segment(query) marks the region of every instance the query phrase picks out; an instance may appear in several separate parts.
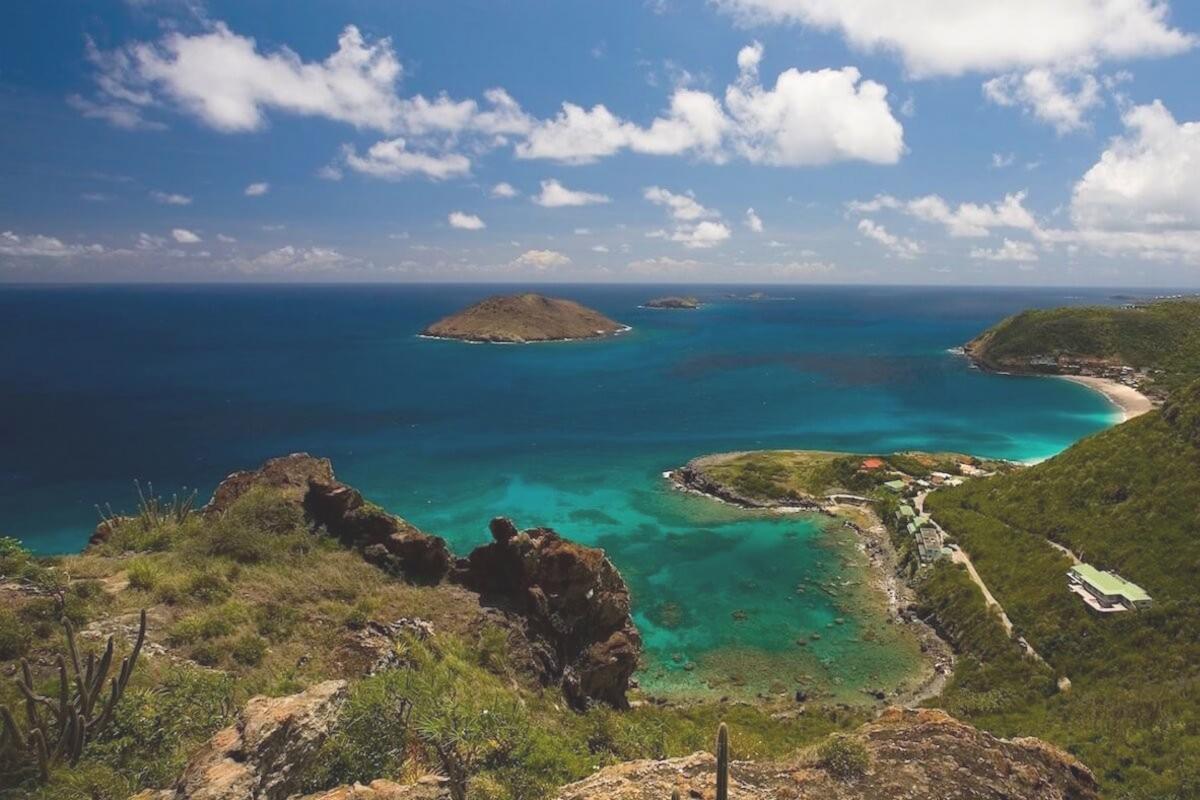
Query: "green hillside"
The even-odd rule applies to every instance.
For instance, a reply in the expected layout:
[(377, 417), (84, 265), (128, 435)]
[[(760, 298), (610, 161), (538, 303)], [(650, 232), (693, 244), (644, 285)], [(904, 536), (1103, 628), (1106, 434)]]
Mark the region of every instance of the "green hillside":
[(970, 354), (986, 366), (997, 369), (1021, 368), (1033, 357), (1066, 355), (1080, 358), (1108, 360), (1147, 370), (1161, 370), (1155, 381), (1168, 391), (1179, 388), (1200, 373), (1200, 299), (1160, 301), (1132, 308), (1100, 307), (1077, 307), (1026, 311), (1006, 319), (982, 334), (967, 346)]
[[(968, 638), (957, 643), (976, 658), (968, 658), (943, 699), (950, 710), (1003, 733), (1042, 736), (1071, 750), (1102, 776), (1108, 796), (1123, 798), (1179, 798), (1200, 796), (1200, 518), (1200, 382), (1180, 392), (1163, 409), (1088, 438), (1049, 461), (1026, 470), (933, 493), (926, 502), (937, 520), (961, 543), (1019, 631), (1052, 666), (1050, 672), (997, 651), (995, 636)], [(1090, 612), (1066, 587), (1065, 574), (1072, 561), (1046, 541), (1056, 541), (1095, 565), (1115, 570), (1146, 588), (1157, 602), (1153, 610), (1100, 616)], [(959, 568), (941, 564), (922, 587), (926, 603), (947, 629), (968, 628), (963, 620), (977, 620), (980, 612), (969, 604)], [(1065, 693), (1054, 688), (1056, 676), (1067, 676), (1073, 686)]]

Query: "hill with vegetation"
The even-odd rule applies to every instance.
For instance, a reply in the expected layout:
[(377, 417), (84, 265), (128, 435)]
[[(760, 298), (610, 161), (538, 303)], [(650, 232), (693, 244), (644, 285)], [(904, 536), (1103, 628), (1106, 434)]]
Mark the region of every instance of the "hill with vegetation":
[(598, 312), (573, 301), (527, 293), (517, 295), (493, 296), (431, 324), (422, 333), (428, 336), (478, 342), (519, 343), (598, 338), (620, 333), (628, 328)]
[[(1200, 520), (1195, 499), (1200, 495), (1200, 383), (1176, 392), (1162, 409), (1085, 439), (1054, 458), (1025, 470), (932, 493), (925, 508), (970, 555), (980, 574), (1017, 629), (1049, 664), (1043, 665), (1023, 657), (959, 567), (941, 562), (923, 580), (919, 590), (927, 609), (965, 654), (940, 702), (951, 712), (997, 733), (1036, 735), (1061, 745), (1096, 770), (1107, 796), (1115, 798), (1186, 798), (1200, 795), (1200, 582)], [(1114, 570), (1148, 590), (1156, 602), (1150, 610), (1101, 615), (1091, 612), (1067, 589), (1065, 576), (1073, 560), (1051, 542), (1102, 568)]]
[(1055, 372), (1059, 360), (1068, 360), (1130, 366), (1150, 373), (1154, 385), (1165, 393), (1181, 388), (1200, 373), (1200, 299), (1172, 299), (1125, 307), (1071, 307), (1025, 311), (1001, 321), (966, 345), (966, 353), (986, 368), (1005, 371)]

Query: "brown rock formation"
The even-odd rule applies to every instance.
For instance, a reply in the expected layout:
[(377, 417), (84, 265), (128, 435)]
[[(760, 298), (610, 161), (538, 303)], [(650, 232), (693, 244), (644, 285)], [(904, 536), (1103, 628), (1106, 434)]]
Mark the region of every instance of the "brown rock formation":
[(479, 342), (501, 342), (514, 343), (597, 338), (622, 332), (626, 327), (596, 311), (569, 300), (548, 297), (531, 293), (507, 296), (493, 296), (430, 325), (423, 331), (423, 335)]
[(359, 492), (335, 479), (330, 460), (301, 453), (267, 460), (258, 470), (235, 472), (222, 481), (203, 510), (207, 514), (220, 514), (250, 489), (263, 486), (283, 492), (285, 496), (302, 506), (309, 518), (348, 545), (361, 549), (368, 560), (416, 582), (437, 583), (447, 574), (453, 558), (443, 539), (422, 532), (406, 521), (366, 502)]
[(490, 523), (494, 542), (476, 549), (456, 567), (455, 579), (481, 594), (481, 601), (510, 607), (525, 617), (531, 640), (543, 644), (535, 649), (545, 681), (561, 680), (568, 699), (577, 708), (597, 700), (620, 708), (627, 705), (625, 695), (640, 652), (641, 640), (630, 616), (630, 599), (627, 585), (602, 551), (565, 540), (552, 530), (541, 527), (520, 532), (509, 519), (497, 518)]
[(334, 724), (347, 693), (345, 681), (326, 681), (295, 695), (280, 698), (256, 697), (250, 700), (235, 724), (216, 733), (191, 760), (173, 788), (159, 792), (147, 792), (138, 796), (147, 800), (282, 800), (296, 791), (295, 781), (325, 740)]
[[(1099, 800), (1098, 786), (1091, 772), (1071, 755), (1037, 739), (1001, 740), (956, 720), (941, 711), (889, 709), (875, 722), (863, 726), (855, 735), (869, 754), (869, 767), (861, 776), (837, 777), (821, 766), (816, 756), (775, 763), (732, 762), (729, 797), (741, 800), (875, 800), (882, 797), (912, 800)], [(636, 761), (609, 767), (584, 780), (560, 789), (555, 800), (662, 800), (678, 789), (681, 797), (706, 798), (712, 797), (716, 759), (704, 752), (683, 758), (660, 761)]]
[(299, 800), (443, 800), (450, 797), (444, 785), (444, 779), (433, 778), (420, 781), (414, 784), (400, 784), (387, 780), (375, 780), (368, 785), (358, 784), (343, 786), (305, 796)]

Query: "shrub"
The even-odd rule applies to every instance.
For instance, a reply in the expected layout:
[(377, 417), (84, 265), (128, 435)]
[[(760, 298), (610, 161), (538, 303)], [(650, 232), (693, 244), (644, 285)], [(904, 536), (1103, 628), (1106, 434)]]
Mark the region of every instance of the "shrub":
[(819, 764), (836, 777), (846, 779), (860, 777), (866, 773), (870, 765), (870, 755), (864, 743), (856, 737), (842, 734), (835, 734), (827, 739), (818, 749)]
[(146, 591), (153, 590), (162, 577), (162, 571), (158, 564), (147, 558), (137, 558), (131, 561), (127, 569), (127, 579), (131, 588)]
[(251, 667), (259, 665), (265, 656), (267, 649), (266, 641), (254, 634), (247, 633), (236, 640), (231, 650), (231, 656), (238, 664)]
[(205, 640), (193, 647), (189, 653), (189, 657), (198, 664), (208, 667), (214, 667), (220, 664), (223, 655), (222, 650), (215, 642), (209, 640)]
[(216, 609), (190, 615), (180, 620), (173, 625), (168, 633), (168, 641), (172, 644), (189, 644), (196, 641), (213, 639), (232, 634), (237, 615), (235, 610), (225, 606)]
[(32, 554), (24, 547), (20, 541), (13, 537), (0, 537), (0, 575), (11, 577), (23, 577), (27, 569), (34, 564)]
[(306, 552), (315, 545), (315, 537), (308, 531), (302, 511), (297, 504), (285, 498), (278, 492), (262, 487), (255, 487), (242, 496), (215, 522), (210, 524), (204, 536), (203, 547), (206, 554), (229, 557), (240, 563), (257, 563), (284, 555)]
[(226, 578), (217, 572), (205, 569), (192, 574), (185, 582), (183, 589), (186, 595), (202, 603), (210, 603), (225, 599), (231, 594), (231, 589)]
[(254, 620), (257, 632), (271, 641), (278, 642), (287, 639), (293, 631), (299, 619), (299, 612), (294, 607), (280, 604), (272, 601), (268, 601), (254, 609)]
[(0, 659), (5, 660), (19, 658), (25, 655), (30, 644), (31, 632), (29, 626), (24, 624), (10, 609), (4, 608), (0, 610)]

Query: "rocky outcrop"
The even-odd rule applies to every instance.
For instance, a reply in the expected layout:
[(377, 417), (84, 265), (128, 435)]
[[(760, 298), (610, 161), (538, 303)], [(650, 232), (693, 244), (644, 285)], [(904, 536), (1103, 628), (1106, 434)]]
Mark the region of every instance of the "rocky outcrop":
[(330, 461), (301, 452), (266, 461), (258, 470), (235, 472), (220, 483), (203, 512), (210, 515), (223, 513), (241, 496), (255, 487), (265, 487), (281, 492), (284, 496), (300, 505), (313, 523), (320, 526), (349, 546), (360, 549), (368, 560), (414, 582), (437, 583), (449, 572), (453, 559), (444, 539), (424, 533), (406, 521), (366, 501), (359, 492), (336, 479)]
[(345, 681), (325, 681), (295, 695), (280, 698), (256, 697), (250, 700), (235, 724), (216, 733), (190, 761), (173, 789), (139, 795), (140, 800), (281, 800), (297, 792), (296, 781), (327, 738), (336, 721), (347, 692)]
[(445, 784), (445, 778), (430, 777), (413, 784), (401, 784), (386, 780), (375, 780), (368, 785), (358, 784), (343, 786), (305, 796), (299, 800), (444, 800), (450, 796)]
[[(917, 800), (1099, 800), (1098, 788), (1093, 774), (1074, 757), (1038, 739), (1002, 740), (967, 725), (938, 710), (904, 710), (894, 707), (853, 734), (869, 755), (864, 773), (841, 777), (827, 770), (816, 753), (780, 763), (732, 762), (729, 797), (738, 800), (874, 800), (885, 797)], [(714, 788), (715, 758), (704, 752), (683, 758), (660, 761), (636, 761), (605, 768), (589, 778), (561, 789), (555, 800), (662, 800), (678, 789), (680, 797), (710, 798)]]
[(496, 518), (490, 527), (494, 542), (478, 548), (456, 566), (454, 579), (481, 595), (481, 601), (513, 609), (523, 616), (545, 681), (560, 680), (569, 701), (578, 709), (596, 701), (619, 707), (627, 706), (626, 694), (640, 654), (641, 640), (630, 616), (630, 597), (626, 584), (602, 550), (572, 543), (546, 527), (521, 531), (508, 519)]

